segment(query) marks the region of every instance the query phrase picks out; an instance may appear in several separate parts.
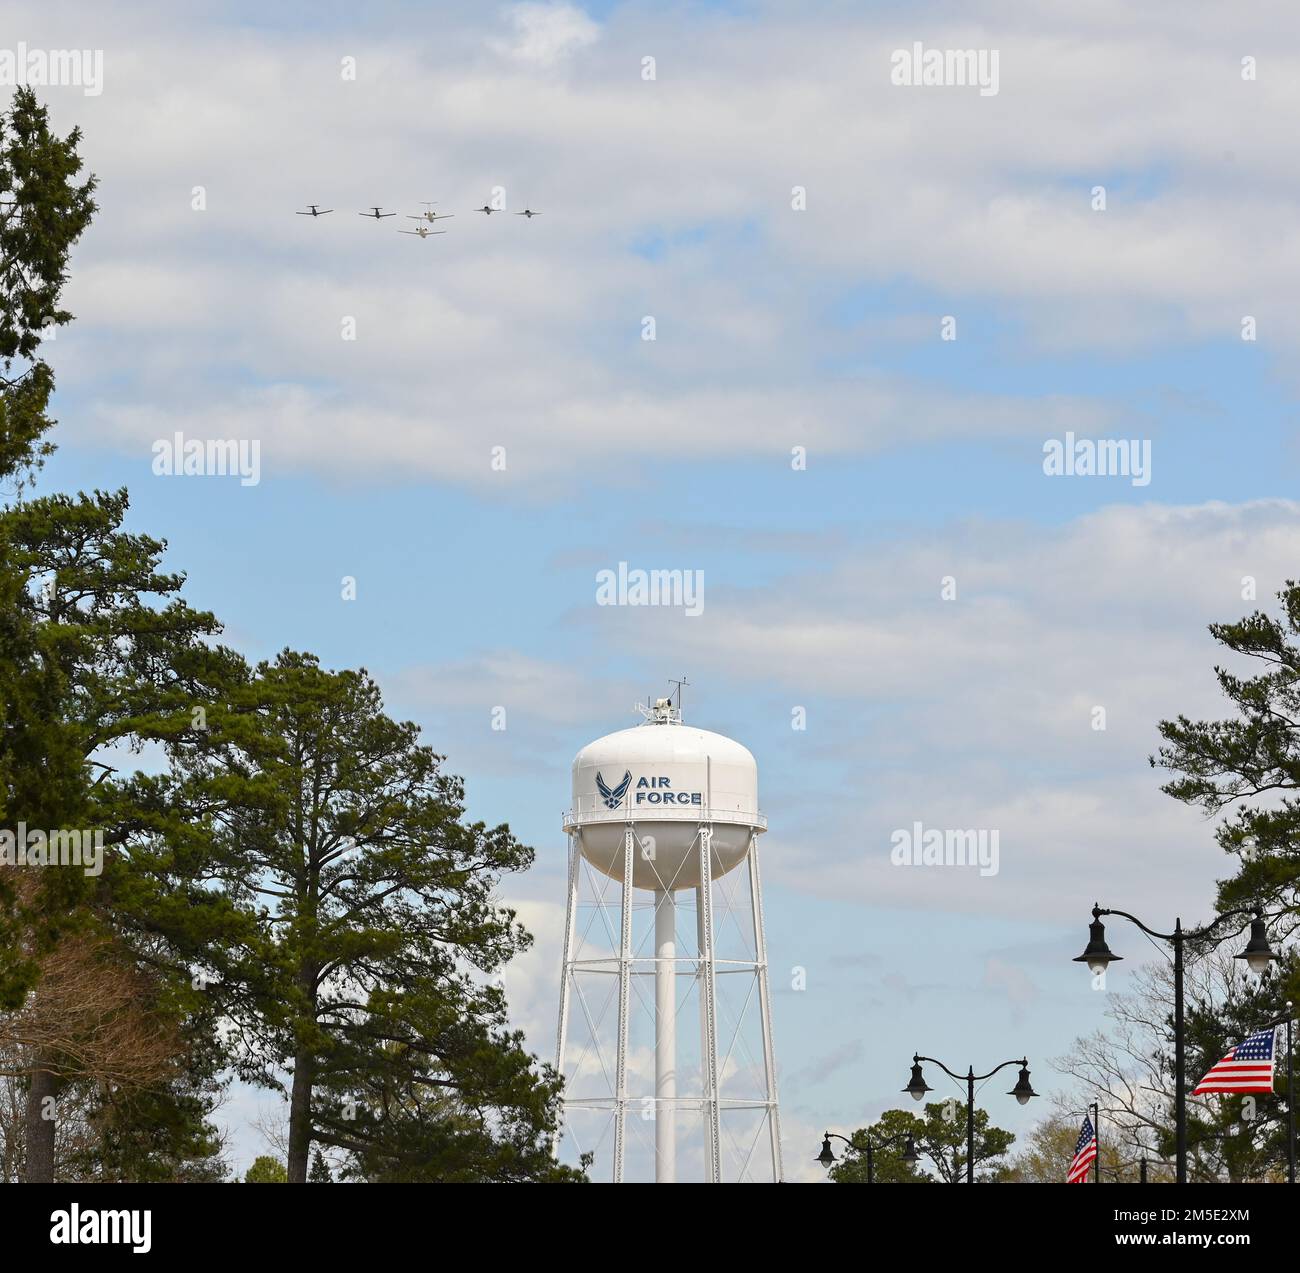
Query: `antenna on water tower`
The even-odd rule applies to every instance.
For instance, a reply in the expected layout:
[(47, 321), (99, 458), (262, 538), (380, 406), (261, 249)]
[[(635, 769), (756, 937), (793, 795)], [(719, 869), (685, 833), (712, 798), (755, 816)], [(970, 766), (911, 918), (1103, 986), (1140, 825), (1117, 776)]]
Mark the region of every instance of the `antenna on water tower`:
[(680, 715), (682, 707), (682, 688), (690, 683), (684, 675), (682, 678), (675, 680), (670, 680), (670, 685), (676, 686), (677, 702), (677, 708)]

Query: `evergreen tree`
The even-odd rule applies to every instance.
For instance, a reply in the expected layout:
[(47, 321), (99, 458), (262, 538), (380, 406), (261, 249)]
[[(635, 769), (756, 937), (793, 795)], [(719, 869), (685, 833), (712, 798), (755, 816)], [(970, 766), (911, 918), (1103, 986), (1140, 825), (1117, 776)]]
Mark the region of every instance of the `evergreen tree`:
[[(13, 502), (0, 511), (0, 815), (6, 828), (101, 833), (110, 844), (116, 836), (104, 819), (109, 803), (117, 804), (104, 749), (144, 742), (203, 662), (221, 661), (206, 648), (216, 624), (176, 603), (157, 606), (179, 587), (179, 578), (157, 573), (160, 544), (119, 531), (127, 500), (122, 493)], [(26, 1178), (53, 1179), (56, 1107), (62, 1090), (106, 1078), (87, 1066), (98, 1065), (145, 1082), (146, 1066), (119, 1066), (134, 1024), (148, 1030), (158, 1004), (104, 994), (129, 973), (136, 955), (123, 946), (104, 902), (121, 865), (112, 858), (103, 878), (88, 875), (81, 865), (0, 869), (0, 1011), (20, 1012), (37, 1039), (61, 1038), (62, 1046), (25, 1047), (27, 1074)], [(40, 349), (43, 336), (72, 317), (60, 306), (70, 250), (94, 215), (93, 179), (79, 180), (78, 131), (58, 139), (30, 89), (19, 89), (0, 123), (0, 482), (20, 496), (50, 450), (48, 409), (55, 378)], [(99, 976), (83, 978), (84, 1003), (77, 1004), (75, 978), (55, 982), (41, 972), (61, 967), (60, 948), (70, 941), (96, 952)], [(156, 967), (145, 959), (137, 984), (162, 994)], [(95, 1017), (96, 995), (117, 1003), (111, 1018)]]
[(0, 480), (20, 484), (51, 450), (45, 435), (52, 424), (46, 414), (54, 382), (50, 366), (38, 356), (43, 335), (72, 319), (60, 305), (70, 251), (94, 216), (94, 177), (80, 182), (79, 129), (62, 139), (51, 133), (46, 112), (29, 87), (17, 88), (8, 112), (0, 115)]
[(176, 1059), (159, 1081), (152, 1084), (127, 1086), (97, 1085), (87, 1094), (91, 1103), (89, 1121), (96, 1138), (73, 1168), (81, 1177), (107, 1182), (186, 1183), (216, 1183), (228, 1174), (222, 1135), (211, 1120), (229, 1083), (212, 1004), (208, 1004), (184, 1019)]
[[(200, 1007), (195, 995), (186, 1003), (191, 959), (218, 949), (216, 938), (240, 924), (229, 897), (202, 885), (202, 827), (179, 831), (180, 810), (156, 808), (159, 780), (116, 773), (122, 755), (153, 741), (174, 755), (202, 735), (193, 706), (216, 701), (242, 673), (239, 658), (210, 642), (219, 629), (212, 615), (191, 610), (177, 597), (183, 578), (159, 570), (162, 542), (120, 530), (127, 507), (126, 492), (75, 497), (50, 496), (19, 503), (0, 514), (0, 570), (18, 585), (6, 640), (0, 635), (0, 695), (10, 708), (0, 741), (5, 763), (5, 802), (9, 825), (98, 833), (106, 847), (102, 875), (89, 874), (81, 863), (48, 865), (19, 872), (29, 886), (16, 892), (11, 879), (4, 914), (14, 941), (0, 946), (0, 1005), (38, 1012), (43, 999), (39, 976), (47, 955), (76, 933), (114, 939), (163, 980), (155, 982), (177, 1015)], [(57, 1054), (37, 1050), (31, 1057), (27, 1138), (28, 1180), (53, 1178), (54, 1106), (67, 1084), (96, 1077), (77, 1066), (75, 1048)], [(154, 833), (160, 825), (175, 832), (169, 837)]]
[[(1276, 1042), (1274, 1094), (1215, 1095), (1188, 1102), (1188, 1141), (1201, 1179), (1236, 1181), (1285, 1180), (1287, 1120), (1284, 1099), (1286, 1076), (1285, 1034), (1279, 1031)], [(1281, 966), (1281, 976), (1258, 979), (1220, 953), (1215, 960), (1222, 971), (1220, 994), (1190, 994), (1186, 1015), (1187, 1075), (1189, 1089), (1233, 1046), (1285, 1013), (1281, 985), (1296, 978), (1296, 959), (1292, 953)], [(1174, 1146), (1170, 1138), (1164, 1147), (1171, 1154)]]
[(418, 742), (418, 727), (386, 717), (377, 685), (363, 672), (322, 670), (313, 656), (285, 651), (236, 692), (200, 747), (180, 759), (185, 785), (207, 793), (238, 903), (260, 906), (266, 950), (254, 961), (265, 980), (248, 988), (241, 1071), (269, 1084), (281, 1065), (291, 1071), (288, 1180), (305, 1182), (313, 1143), (347, 1152), (351, 1176), (369, 1180), (498, 1180), (567, 1178), (551, 1160), (550, 1143), (559, 1113), (559, 1079), (524, 1051), (521, 1036), (507, 1028), (504, 995), (488, 980), (531, 939), (494, 894), (501, 872), (526, 868), (533, 856), (506, 828), (465, 823), (463, 784), (440, 769), (441, 758)]
[[(1215, 676), (1234, 713), (1220, 720), (1195, 721), (1185, 716), (1161, 723), (1162, 745), (1150, 763), (1175, 775), (1161, 790), (1216, 819), (1216, 839), (1231, 860), (1231, 872), (1219, 881), (1217, 902), (1222, 911), (1261, 905), (1276, 916), (1271, 925), (1275, 949), (1294, 933), (1300, 918), (1300, 584), (1290, 580), (1277, 595), (1281, 610), (1276, 616), (1259, 610), (1236, 622), (1210, 624), (1210, 635), (1236, 659), (1235, 669), (1215, 667)], [(1300, 1003), (1300, 961), (1291, 954), (1259, 987), (1243, 986), (1240, 993), (1199, 1004), (1189, 1013), (1188, 1029), (1197, 1064), (1211, 1065), (1234, 1043), (1282, 1014), (1285, 1001)], [(1215, 1141), (1224, 1156), (1218, 1176), (1258, 1178), (1276, 1168), (1285, 1146), (1278, 1144), (1277, 1098), (1257, 1101), (1258, 1121), (1244, 1127), (1236, 1101), (1224, 1099), (1213, 1113), (1191, 1118), (1189, 1135)], [(1285, 1068), (1278, 1063), (1278, 1091), (1284, 1091)]]
[(1159, 724), (1164, 744), (1150, 762), (1176, 775), (1161, 790), (1217, 819), (1216, 836), (1221, 847), (1233, 858), (1233, 874), (1220, 882), (1218, 903), (1225, 908), (1247, 907), (1259, 901), (1277, 903), (1296, 915), (1300, 898), (1300, 584), (1290, 581), (1279, 594), (1280, 618), (1258, 611), (1236, 623), (1212, 624), (1208, 630), (1225, 649), (1247, 661), (1248, 675), (1216, 666), (1215, 676), (1236, 715), (1216, 721), (1193, 721), (1185, 716)]
[(284, 1183), (288, 1180), (285, 1165), (277, 1159), (270, 1156), (258, 1156), (245, 1174), (244, 1183)]
[[(79, 129), (61, 139), (50, 132), (47, 113), (29, 88), (18, 88), (6, 113), (0, 113), (0, 486), (20, 490), (52, 448), (45, 436), (53, 424), (47, 412), (54, 385), (52, 369), (39, 355), (42, 335), (72, 319), (60, 305), (70, 251), (94, 215), (94, 177), (80, 182)], [(24, 604), (29, 578), (12, 564), (0, 538), (0, 816), (7, 827), (20, 817), (12, 808), (19, 767), (44, 760), (49, 785), (64, 796), (78, 788), (82, 778), (72, 753), (53, 744), (42, 753), (40, 733), (31, 719), (21, 720), (27, 688), (20, 675), (40, 657)], [(21, 936), (12, 872), (0, 871), (0, 952), (15, 952)], [(20, 1002), (31, 981), (31, 972), (17, 976), (0, 964), (0, 1008)], [(20, 759), (14, 751), (25, 744), (29, 753)]]

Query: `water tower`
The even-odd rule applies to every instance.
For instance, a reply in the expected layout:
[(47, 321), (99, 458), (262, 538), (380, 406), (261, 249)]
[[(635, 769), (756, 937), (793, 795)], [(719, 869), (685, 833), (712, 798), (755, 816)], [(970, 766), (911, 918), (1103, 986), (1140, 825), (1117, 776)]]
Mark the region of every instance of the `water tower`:
[(679, 702), (661, 698), (642, 710), (643, 724), (607, 735), (581, 749), (572, 766), (572, 804), (563, 824), (569, 840), (568, 885), (556, 1066), (566, 1079), (564, 1138), (569, 1156), (591, 1152), (596, 1178), (706, 1181), (782, 1180), (780, 1133), (757, 843), (767, 824), (757, 805), (757, 767), (751, 752), (728, 737), (684, 725)]

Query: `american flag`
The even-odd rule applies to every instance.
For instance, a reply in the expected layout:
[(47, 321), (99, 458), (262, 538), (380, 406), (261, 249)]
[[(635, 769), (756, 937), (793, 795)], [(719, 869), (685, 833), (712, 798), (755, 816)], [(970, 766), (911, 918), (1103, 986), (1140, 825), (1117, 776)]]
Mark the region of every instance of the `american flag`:
[(1075, 1154), (1067, 1175), (1067, 1183), (1085, 1183), (1089, 1181), (1090, 1168), (1097, 1155), (1097, 1141), (1095, 1129), (1089, 1117), (1085, 1116), (1077, 1144)]
[(1252, 1033), (1246, 1040), (1229, 1050), (1225, 1057), (1210, 1069), (1193, 1091), (1192, 1096), (1220, 1093), (1271, 1093), (1273, 1089), (1274, 1047), (1275, 1027)]

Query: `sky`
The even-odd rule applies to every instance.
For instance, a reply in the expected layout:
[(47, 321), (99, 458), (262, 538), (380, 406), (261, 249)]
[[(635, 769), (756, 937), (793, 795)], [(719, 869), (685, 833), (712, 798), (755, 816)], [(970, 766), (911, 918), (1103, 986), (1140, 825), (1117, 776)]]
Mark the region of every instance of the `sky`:
[[(192, 604), (214, 610), (250, 660), (308, 648), (333, 667), (364, 666), (466, 783), (471, 816), (509, 826), (537, 851), (535, 866), (500, 887), (537, 939), (505, 975), (512, 1012), (536, 1053), (554, 1055), (570, 760), (584, 742), (639, 721), (633, 705), (687, 675), (686, 720), (739, 739), (756, 755), (768, 830), (762, 856), (787, 1178), (814, 1180), (822, 1130), (851, 1131), (899, 1104), (914, 1050), (978, 1070), (1027, 1054), (1040, 1093), (1065, 1089), (1051, 1062), (1104, 1021), (1106, 999), (1075, 964), (1093, 901), (1133, 911), (1158, 928), (1207, 918), (1226, 863), (1203, 816), (1166, 798), (1149, 763), (1161, 718), (1220, 714), (1208, 624), (1248, 613), (1300, 572), (1296, 434), (1300, 176), (1289, 162), (1300, 83), (1290, 6), (1280, 3), (835, 3), (208, 4), (203, 10), (16, 0), (5, 45), (103, 50), (102, 92), (66, 84), (43, 91), (59, 129), (81, 126), (101, 210), (76, 252), (66, 302), (78, 319), (54, 340), (59, 447), (42, 489), (130, 488), (132, 528), (165, 537)], [(999, 871), (893, 865), (893, 834), (922, 827), (998, 831)], [(628, 567), (703, 572), (703, 609), (597, 605), (597, 573)], [(184, 438), (257, 441), (260, 477), (156, 475), (155, 443)], [(893, 54), (925, 49), (997, 51), (997, 86), (893, 83)], [(1129, 442), (1141, 474), (1049, 474), (1044, 448), (1068, 438)], [(237, 1088), (224, 1112), (237, 1169), (266, 1148), (251, 1121), (273, 1098)], [(979, 1097), (996, 1123), (1023, 1134), (1047, 1103), (1020, 1108), (994, 1083)], [(427, 240), (395, 233), (426, 199), (456, 218)], [(1113, 931), (1112, 946), (1134, 964), (1154, 954), (1135, 931)], [(354, 215), (375, 202), (401, 215), (378, 223)]]

